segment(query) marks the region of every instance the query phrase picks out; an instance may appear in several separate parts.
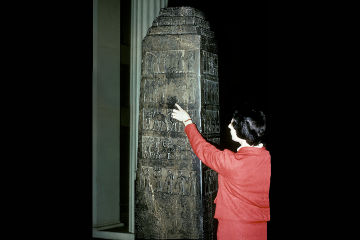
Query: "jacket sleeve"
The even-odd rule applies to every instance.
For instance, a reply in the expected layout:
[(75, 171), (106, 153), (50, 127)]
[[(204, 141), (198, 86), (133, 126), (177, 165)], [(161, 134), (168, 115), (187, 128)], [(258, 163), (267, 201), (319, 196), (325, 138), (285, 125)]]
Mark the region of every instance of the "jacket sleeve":
[(206, 141), (199, 132), (195, 124), (193, 123), (185, 126), (185, 132), (187, 135), (191, 146), (194, 152), (201, 161), (206, 165), (212, 169), (219, 173), (225, 173), (227, 168), (230, 164), (229, 161), (231, 160), (226, 156), (229, 154), (227, 150), (223, 151), (219, 150), (214, 146)]

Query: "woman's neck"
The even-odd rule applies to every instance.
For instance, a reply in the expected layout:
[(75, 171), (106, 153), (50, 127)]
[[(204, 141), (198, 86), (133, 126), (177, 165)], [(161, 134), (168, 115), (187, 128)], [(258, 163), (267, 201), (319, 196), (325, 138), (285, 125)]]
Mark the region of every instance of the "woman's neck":
[(241, 148), (246, 147), (254, 147), (259, 148), (263, 147), (263, 144), (262, 143), (258, 143), (260, 144), (253, 146), (255, 145), (250, 145), (246, 142), (242, 142), (240, 147), (238, 148), (237, 149), (238, 152)]

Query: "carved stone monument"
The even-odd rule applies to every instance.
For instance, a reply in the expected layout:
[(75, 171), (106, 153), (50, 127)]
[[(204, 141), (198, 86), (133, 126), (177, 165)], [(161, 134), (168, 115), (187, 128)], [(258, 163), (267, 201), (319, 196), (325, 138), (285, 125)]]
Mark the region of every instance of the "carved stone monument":
[(184, 125), (171, 117), (171, 113), (177, 103), (187, 110), (203, 136), (210, 142), (218, 145), (220, 140), (219, 111), (218, 56), (214, 35), (202, 12), (190, 7), (161, 8), (160, 14), (154, 21), (142, 43), (142, 74), (140, 92), (139, 129), (135, 219), (136, 235), (137, 239), (216, 239), (216, 225), (217, 221), (213, 219), (215, 207), (213, 202), (217, 192), (217, 173), (203, 165), (192, 150), (184, 130)]

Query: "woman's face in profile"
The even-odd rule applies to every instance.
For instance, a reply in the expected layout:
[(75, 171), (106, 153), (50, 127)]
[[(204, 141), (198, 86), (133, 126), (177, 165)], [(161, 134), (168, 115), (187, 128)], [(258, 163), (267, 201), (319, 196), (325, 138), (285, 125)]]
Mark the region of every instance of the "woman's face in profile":
[(233, 141), (238, 142), (239, 142), (240, 139), (237, 137), (236, 132), (232, 125), (233, 120), (233, 118), (228, 126), (230, 130), (231, 136)]

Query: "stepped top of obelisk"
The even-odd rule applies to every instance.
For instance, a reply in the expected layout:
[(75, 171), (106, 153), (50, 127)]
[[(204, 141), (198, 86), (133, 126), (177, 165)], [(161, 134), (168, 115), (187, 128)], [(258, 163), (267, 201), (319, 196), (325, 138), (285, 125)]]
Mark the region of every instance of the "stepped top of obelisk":
[(162, 8), (159, 15), (166, 16), (191, 16), (195, 17), (202, 18), (204, 19), (205, 17), (204, 13), (192, 7), (182, 6), (184, 7), (174, 7)]
[(211, 31), (209, 23), (205, 18), (204, 13), (194, 8), (190, 7), (169, 7), (167, 8), (163, 8), (161, 9), (158, 17), (156, 17), (148, 31), (148, 35), (170, 34), (198, 34), (209, 37), (213, 38), (215, 34)]

